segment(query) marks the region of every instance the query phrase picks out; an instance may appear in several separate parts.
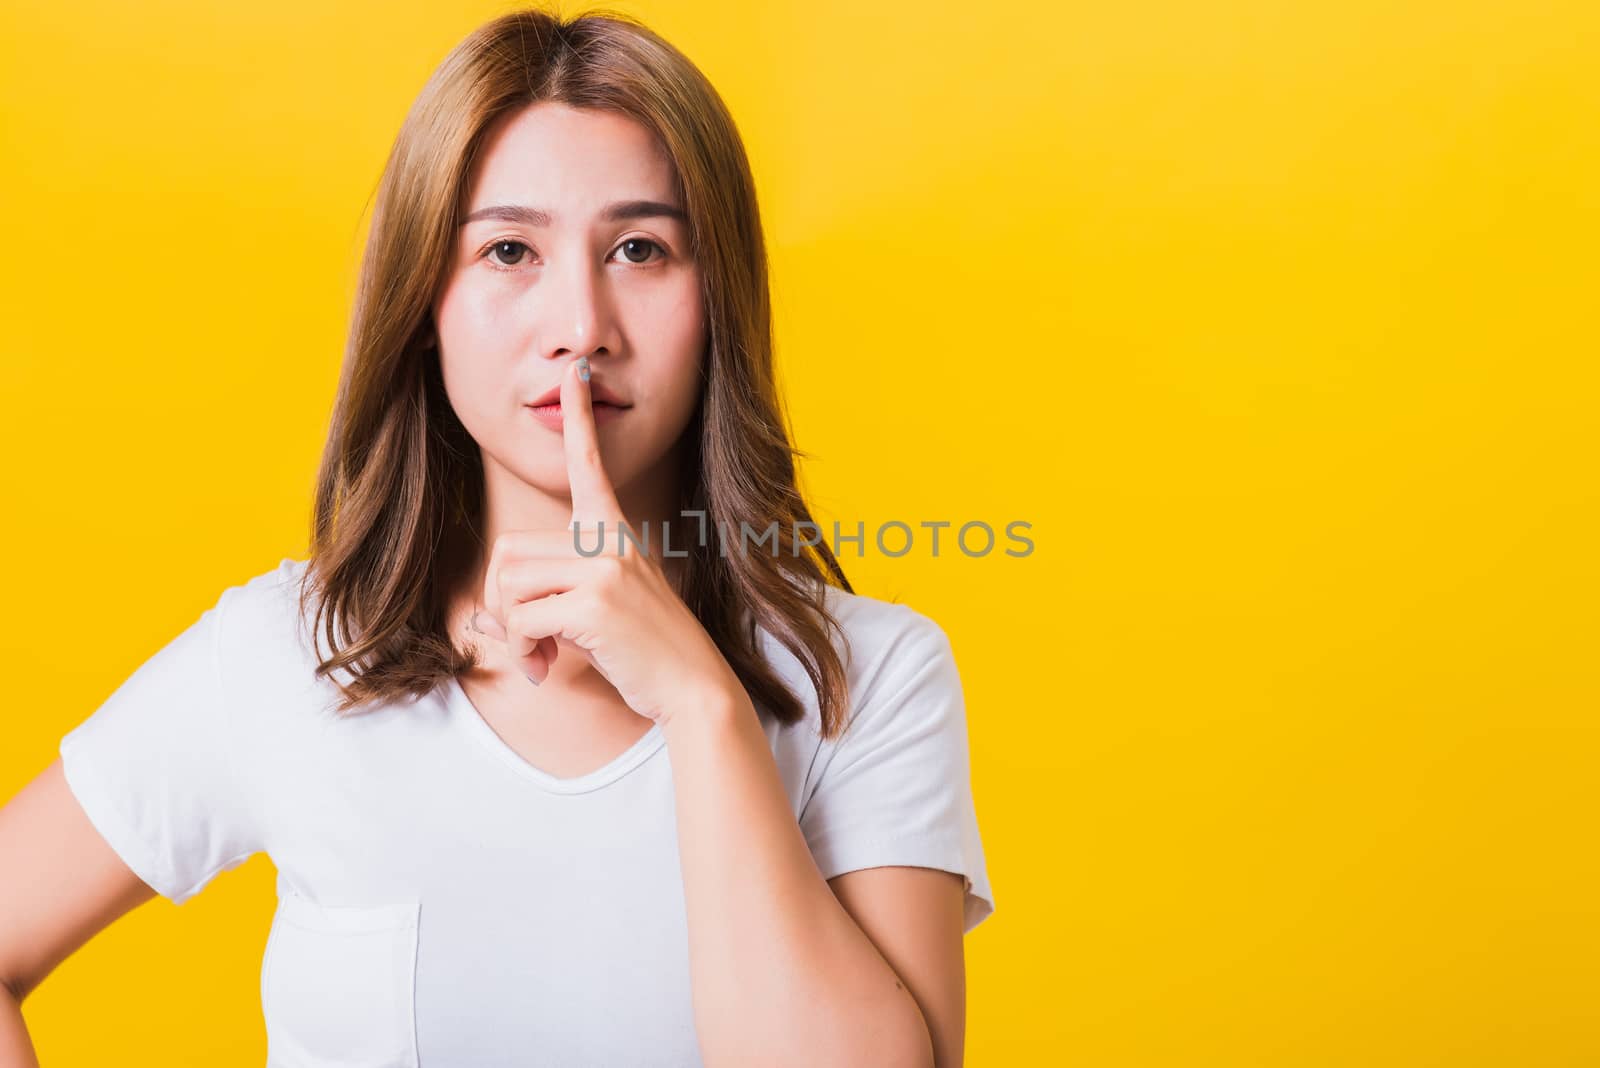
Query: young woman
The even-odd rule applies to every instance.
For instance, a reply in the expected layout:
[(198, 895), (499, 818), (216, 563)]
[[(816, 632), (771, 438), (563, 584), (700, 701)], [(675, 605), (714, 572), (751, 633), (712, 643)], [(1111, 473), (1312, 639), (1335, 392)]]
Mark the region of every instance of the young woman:
[(279, 900), (261, 972), (269, 1064), (284, 1068), (470, 1065), (959, 1065), (964, 1035), (963, 934), (993, 910), (971, 793), (962, 686), (942, 628), (912, 609), (854, 593), (801, 498), (773, 373), (765, 251), (752, 179), (737, 129), (714, 89), (682, 54), (626, 15), (559, 18), (527, 10), (485, 24), (445, 58), (404, 122), (380, 186), (316, 500), (311, 552), (230, 589), (61, 741), (61, 757), (0, 813), (0, 1063), (32, 1063), (20, 1000), (91, 934), (157, 892), (178, 904), (258, 851), (274, 860)]

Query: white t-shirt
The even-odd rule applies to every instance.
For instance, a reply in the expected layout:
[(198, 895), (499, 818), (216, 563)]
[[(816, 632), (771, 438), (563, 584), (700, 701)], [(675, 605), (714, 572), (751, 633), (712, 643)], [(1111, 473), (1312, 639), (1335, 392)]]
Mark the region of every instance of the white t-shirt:
[[(432, 1065), (690, 1066), (701, 1064), (692, 1014), (687, 932), (668, 748), (657, 726), (602, 769), (560, 780), (527, 763), (486, 724), (453, 679), (427, 694), (342, 718), (332, 714), (335, 685), (312, 674), (316, 661), (295, 601), (306, 561), (286, 560), (235, 588), (131, 675), (60, 747), (67, 781), (92, 822), (133, 872), (179, 905), (219, 874), (264, 850), (276, 865), (278, 901), (260, 975), (270, 1068), (391, 1068)], [(967, 880), (966, 931), (994, 909), (970, 786), (968, 740), (961, 684), (947, 637), (933, 621), (908, 607), (829, 588), (830, 605), (850, 639), (851, 728), (842, 739), (822, 741), (815, 696), (798, 662), (762, 630), (767, 657), (808, 709), (808, 720), (787, 729), (761, 716), (792, 809), (823, 877), (884, 865), (924, 866), (959, 873)]]

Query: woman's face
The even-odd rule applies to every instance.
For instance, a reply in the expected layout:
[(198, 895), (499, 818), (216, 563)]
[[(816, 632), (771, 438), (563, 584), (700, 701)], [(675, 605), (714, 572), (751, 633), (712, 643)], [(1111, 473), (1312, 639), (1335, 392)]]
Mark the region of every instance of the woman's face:
[(668, 458), (695, 410), (706, 338), (700, 270), (690, 259), (689, 234), (670, 159), (646, 127), (620, 114), (539, 101), (492, 126), (468, 182), (467, 221), (458, 231), (449, 275), (433, 308), (444, 384), (452, 408), (482, 450), (491, 498), (520, 482), (550, 497), (566, 498), (568, 486), (560, 423), (528, 406), (558, 386), (566, 365), (587, 354), (591, 365), (591, 390), (608, 391), (627, 408), (595, 414), (603, 461), (625, 508), (632, 486), (653, 500), (677, 472)]

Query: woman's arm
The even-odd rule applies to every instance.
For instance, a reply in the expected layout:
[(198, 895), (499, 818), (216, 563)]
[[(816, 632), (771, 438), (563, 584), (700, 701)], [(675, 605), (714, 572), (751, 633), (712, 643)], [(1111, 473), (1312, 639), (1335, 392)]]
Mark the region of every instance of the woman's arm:
[(0, 991), (0, 1068), (37, 1068), (39, 1063), (21, 1014), (21, 1002), (64, 959), (111, 923), (157, 893), (132, 872), (93, 826), (68, 786), (59, 757), (0, 809)]
[(0, 1068), (39, 1068), (39, 1063), (21, 1015), (19, 1002), (7, 987), (0, 987)]
[[(746, 692), (722, 693), (670, 715), (664, 728), (673, 772), (680, 857), (685, 890), (696, 1028), (707, 1065), (931, 1066), (935, 1063), (929, 1027), (911, 991), (839, 901), (816, 866), (786, 796), (768, 742)], [(954, 929), (959, 939), (959, 910)]]
[[(562, 378), (563, 440), (573, 507), (569, 531), (509, 530), (495, 536), (487, 565), (480, 630), (503, 641), (533, 682), (545, 680), (556, 655), (584, 655), (635, 712), (656, 722), (666, 738), (673, 772), (679, 853), (685, 893), (694, 1017), (703, 1058), (714, 1068), (752, 1064), (892, 1068), (934, 1068), (933, 1032), (948, 1050), (955, 1029), (948, 1017), (950, 941), (960, 937), (959, 900), (950, 881), (898, 882), (896, 890), (915, 893), (882, 953), (825, 882), (792, 810), (756, 710), (734, 671), (652, 557), (623, 551), (620, 526), (627, 522), (601, 458), (588, 384), (588, 358), (573, 361)], [(931, 1029), (908, 982), (884, 958), (888, 952), (922, 970), (916, 987), (941, 1016)], [(574, 551), (579, 531), (595, 533), (596, 556)], [(881, 879), (867, 890), (874, 916), (882, 917)], [(930, 938), (940, 907), (943, 895), (949, 927)]]
[(966, 888), (963, 875), (941, 869), (897, 864), (848, 871), (827, 880), (832, 892), (915, 997), (933, 1039), (935, 1068), (961, 1068), (964, 1062), (966, 1007), (964, 941)]

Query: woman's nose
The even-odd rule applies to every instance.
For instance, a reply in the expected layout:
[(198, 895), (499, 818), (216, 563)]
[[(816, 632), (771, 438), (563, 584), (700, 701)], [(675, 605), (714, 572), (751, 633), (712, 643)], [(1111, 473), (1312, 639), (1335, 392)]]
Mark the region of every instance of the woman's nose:
[(614, 346), (615, 340), (609, 336), (614, 327), (613, 312), (605, 283), (604, 268), (582, 257), (568, 256), (562, 264), (552, 264), (544, 273), (539, 286), (535, 287), (538, 312), (541, 319), (541, 353), (548, 358), (587, 355), (602, 347)]

